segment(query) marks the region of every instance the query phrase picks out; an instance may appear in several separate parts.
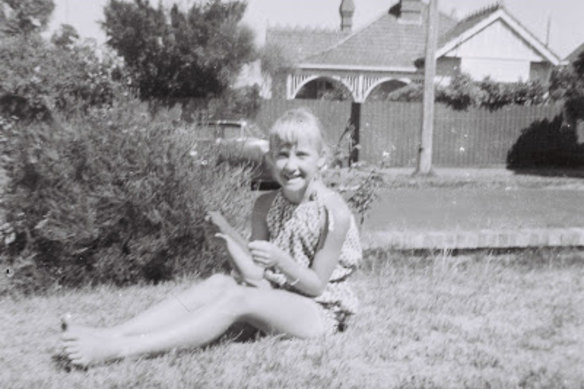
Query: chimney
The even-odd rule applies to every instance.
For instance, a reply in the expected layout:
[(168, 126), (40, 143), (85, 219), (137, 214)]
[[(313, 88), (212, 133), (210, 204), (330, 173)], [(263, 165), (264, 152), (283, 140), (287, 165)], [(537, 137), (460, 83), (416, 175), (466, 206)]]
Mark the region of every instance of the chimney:
[(352, 18), (355, 10), (355, 6), (353, 0), (342, 0), (339, 11), (341, 15), (341, 31), (350, 31), (352, 28)]
[(407, 23), (415, 23), (420, 24), (422, 21), (422, 0), (400, 0), (400, 21)]

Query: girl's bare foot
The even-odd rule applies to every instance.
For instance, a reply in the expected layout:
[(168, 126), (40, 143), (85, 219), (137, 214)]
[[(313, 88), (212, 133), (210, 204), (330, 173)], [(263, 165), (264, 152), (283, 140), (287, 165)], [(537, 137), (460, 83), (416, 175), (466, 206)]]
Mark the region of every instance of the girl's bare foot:
[(69, 331), (69, 330), (75, 333), (82, 333), (104, 337), (113, 338), (120, 337), (124, 335), (111, 328), (100, 328), (96, 327), (84, 326), (72, 323), (72, 314), (65, 314), (61, 319), (61, 330), (64, 332)]
[(86, 367), (116, 359), (121, 358), (121, 348), (119, 339), (106, 337), (75, 329), (68, 329), (62, 334), (63, 347), (65, 354), (74, 365)]

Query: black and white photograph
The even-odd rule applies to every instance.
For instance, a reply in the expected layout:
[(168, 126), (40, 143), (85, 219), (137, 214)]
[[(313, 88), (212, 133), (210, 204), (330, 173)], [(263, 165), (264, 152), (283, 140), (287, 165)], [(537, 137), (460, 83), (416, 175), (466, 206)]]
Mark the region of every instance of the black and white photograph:
[(584, 389), (584, 0), (0, 0), (0, 387), (4, 389), (53, 388), (165, 388)]

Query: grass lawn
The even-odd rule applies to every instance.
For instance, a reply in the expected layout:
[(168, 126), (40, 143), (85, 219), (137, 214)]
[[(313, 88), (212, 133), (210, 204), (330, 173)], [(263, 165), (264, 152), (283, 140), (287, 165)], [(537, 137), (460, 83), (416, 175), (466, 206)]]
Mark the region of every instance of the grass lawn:
[(353, 282), (362, 302), (361, 311), (347, 331), (336, 336), (312, 341), (290, 340), (268, 337), (248, 342), (224, 340), (206, 349), (181, 351), (135, 361), (121, 361), (83, 371), (75, 370), (68, 372), (53, 358), (56, 354), (60, 315), (68, 311), (80, 316), (86, 324), (107, 325), (122, 320), (145, 308), (174, 290), (188, 286), (187, 280), (154, 286), (138, 286), (122, 289), (106, 287), (76, 291), (63, 291), (44, 296), (0, 299), (0, 388), (167, 387), (338, 388), (584, 388), (584, 260), (582, 251), (560, 251), (538, 250), (495, 256), (483, 252), (465, 256), (451, 257), (447, 255), (420, 257), (384, 252), (368, 252), (362, 269), (354, 278)]

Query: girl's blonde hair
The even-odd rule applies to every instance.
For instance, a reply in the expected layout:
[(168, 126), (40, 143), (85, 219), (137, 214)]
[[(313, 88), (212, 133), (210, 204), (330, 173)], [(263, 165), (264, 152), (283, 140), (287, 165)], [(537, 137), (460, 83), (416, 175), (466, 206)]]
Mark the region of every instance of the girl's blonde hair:
[(324, 143), (322, 135), (322, 127), (318, 118), (306, 108), (298, 108), (286, 111), (274, 124), (271, 129), (269, 135), (269, 143), (271, 151), (276, 150), (281, 144), (286, 143), (293, 144), (297, 143), (300, 138), (307, 138), (314, 143), (319, 153), (324, 151)]

